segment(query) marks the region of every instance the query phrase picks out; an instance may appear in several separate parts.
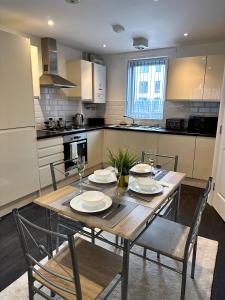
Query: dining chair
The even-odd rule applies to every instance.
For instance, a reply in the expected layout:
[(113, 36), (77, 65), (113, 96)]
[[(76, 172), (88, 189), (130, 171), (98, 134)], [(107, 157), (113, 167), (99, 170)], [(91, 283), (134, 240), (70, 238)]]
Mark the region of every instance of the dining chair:
[[(179, 158), (178, 155), (172, 156), (174, 155), (165, 155), (156, 153), (156, 154), (153, 155), (155, 156), (157, 161), (156, 168), (158, 169), (162, 169), (163, 173), (165, 171), (171, 170), (175, 172), (177, 172)], [(170, 200), (164, 208), (160, 213), (159, 216), (165, 216), (169, 214), (172, 210), (173, 209), (171, 205), (179, 196), (178, 193), (181, 191), (174, 191), (176, 192), (171, 195), (170, 196)], [(152, 153), (146, 151), (142, 151), (141, 156), (141, 160), (143, 163), (147, 161), (147, 163), (149, 159), (152, 155)], [(177, 220), (178, 212), (175, 209), (174, 218), (176, 222)], [(160, 176), (160, 174), (157, 175)]]
[[(34, 295), (38, 294), (45, 299), (54, 299), (46, 293), (56, 294), (64, 299), (75, 299), (79, 300), (86, 299), (95, 299), (101, 295), (101, 299), (106, 299), (121, 279), (122, 257), (99, 246), (93, 244), (83, 239), (72, 234), (64, 234), (52, 231), (47, 228), (41, 227), (25, 219), (16, 208), (13, 212), (27, 268), (28, 274), (29, 300), (34, 299)], [(47, 241), (50, 236), (53, 246), (54, 244), (54, 238), (59, 237), (62, 242), (60, 249), (57, 253), (47, 247)]]
[[(76, 163), (77, 159), (71, 159), (71, 160), (55, 162), (56, 163), (50, 163), (50, 169), (51, 173), (53, 190), (55, 191), (58, 189), (57, 184), (56, 176), (56, 172), (62, 172), (61, 169), (58, 168), (59, 165), (64, 164), (66, 163), (64, 162), (73, 162), (74, 164), (74, 170), (76, 167)], [(63, 215), (58, 214), (56, 217), (57, 227), (57, 232), (61, 226), (64, 229), (71, 229), (75, 231), (76, 232), (79, 227), (79, 224), (74, 224), (74, 219), (71, 223), (69, 217), (61, 216)], [(91, 240), (94, 245), (95, 242), (95, 229), (93, 228), (91, 228)], [(64, 174), (66, 177), (70, 174), (68, 172), (64, 172)], [(57, 243), (57, 250), (58, 248), (58, 241)]]
[[(201, 221), (202, 215), (206, 205), (209, 193), (211, 189), (212, 181), (211, 176), (208, 180), (207, 185), (202, 195), (199, 200), (194, 213), (191, 225), (191, 227), (186, 226), (160, 217), (156, 217), (146, 230), (141, 237), (136, 240), (136, 244), (144, 248), (143, 256), (139, 255), (149, 261), (168, 268), (178, 273), (182, 274), (181, 296), (180, 299), (183, 300), (185, 299), (185, 293), (187, 270), (187, 265), (189, 257), (192, 250), (192, 257), (191, 278), (194, 279), (197, 246), (198, 234), (199, 226)], [(176, 269), (168, 266), (158, 261), (156, 261), (147, 257), (147, 250), (150, 250), (159, 254), (173, 259), (182, 263), (182, 271)]]

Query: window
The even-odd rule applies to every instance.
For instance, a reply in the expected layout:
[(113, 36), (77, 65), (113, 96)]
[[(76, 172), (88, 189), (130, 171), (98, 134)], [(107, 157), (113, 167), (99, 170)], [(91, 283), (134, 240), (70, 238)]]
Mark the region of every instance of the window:
[(166, 81), (167, 62), (167, 58), (156, 58), (152, 59), (132, 60), (128, 62), (127, 83), (127, 91), (126, 112), (127, 116), (140, 119), (163, 119), (163, 115), (165, 95)]
[(140, 81), (139, 84), (139, 94), (148, 93), (148, 81)]

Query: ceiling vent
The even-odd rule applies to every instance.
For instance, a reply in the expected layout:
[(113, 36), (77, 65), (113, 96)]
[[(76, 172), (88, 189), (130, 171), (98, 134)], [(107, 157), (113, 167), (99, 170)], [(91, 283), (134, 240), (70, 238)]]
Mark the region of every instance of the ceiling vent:
[(125, 29), (122, 25), (118, 24), (114, 24), (113, 26), (112, 24), (112, 28), (114, 32), (119, 33), (123, 32)]
[(143, 37), (135, 37), (137, 38), (133, 38), (133, 46), (138, 50), (143, 50), (148, 48), (148, 39), (147, 39)]

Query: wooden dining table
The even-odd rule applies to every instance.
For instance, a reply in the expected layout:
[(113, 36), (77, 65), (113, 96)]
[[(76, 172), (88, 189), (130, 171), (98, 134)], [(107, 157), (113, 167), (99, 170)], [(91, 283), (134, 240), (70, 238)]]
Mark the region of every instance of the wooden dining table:
[[(186, 177), (184, 173), (169, 171), (158, 181), (163, 187), (163, 191), (159, 194), (148, 197), (131, 192), (128, 188), (119, 193), (120, 202), (125, 207), (123, 216), (123, 210), (118, 211), (118, 216), (114, 213), (111, 221), (104, 218), (108, 214), (102, 215), (80, 213), (72, 209), (69, 205), (64, 204), (74, 197), (79, 191), (79, 187), (76, 185), (69, 185), (54, 191), (46, 195), (40, 197), (34, 200), (34, 203), (45, 208), (46, 208), (49, 227), (50, 225), (50, 216), (53, 212), (62, 217), (67, 218), (75, 224), (79, 223), (86, 228), (92, 228), (91, 232), (94, 237), (101, 239), (100, 235), (93, 230), (96, 228), (102, 232), (110, 233), (123, 239), (123, 243), (119, 246), (122, 250), (123, 254), (123, 261), (121, 277), (121, 299), (126, 300), (128, 297), (129, 261), (130, 251), (135, 242), (148, 227), (151, 223), (159, 214), (166, 205), (171, 199), (175, 199), (175, 221), (178, 220), (179, 214), (180, 198), (181, 182)], [(102, 187), (102, 191), (114, 199), (115, 187), (110, 185)], [(85, 181), (83, 188), (87, 187), (87, 190), (100, 190), (99, 185), (94, 186)], [(118, 244), (110, 243), (117, 247), (118, 247)]]

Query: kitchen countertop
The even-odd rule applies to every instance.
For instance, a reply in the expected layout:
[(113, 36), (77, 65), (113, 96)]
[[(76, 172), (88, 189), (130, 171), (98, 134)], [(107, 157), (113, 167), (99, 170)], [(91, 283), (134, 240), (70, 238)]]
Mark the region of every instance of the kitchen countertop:
[(37, 140), (42, 139), (60, 136), (64, 136), (73, 133), (80, 133), (85, 132), (102, 129), (121, 130), (131, 131), (142, 132), (146, 132), (164, 134), (184, 135), (191, 136), (213, 137), (214, 139), (216, 136), (216, 134), (208, 133), (191, 132), (187, 130), (180, 131), (157, 127), (133, 127), (129, 126), (111, 125), (106, 125), (104, 126), (86, 126), (78, 129), (59, 131), (41, 130), (37, 130)]

